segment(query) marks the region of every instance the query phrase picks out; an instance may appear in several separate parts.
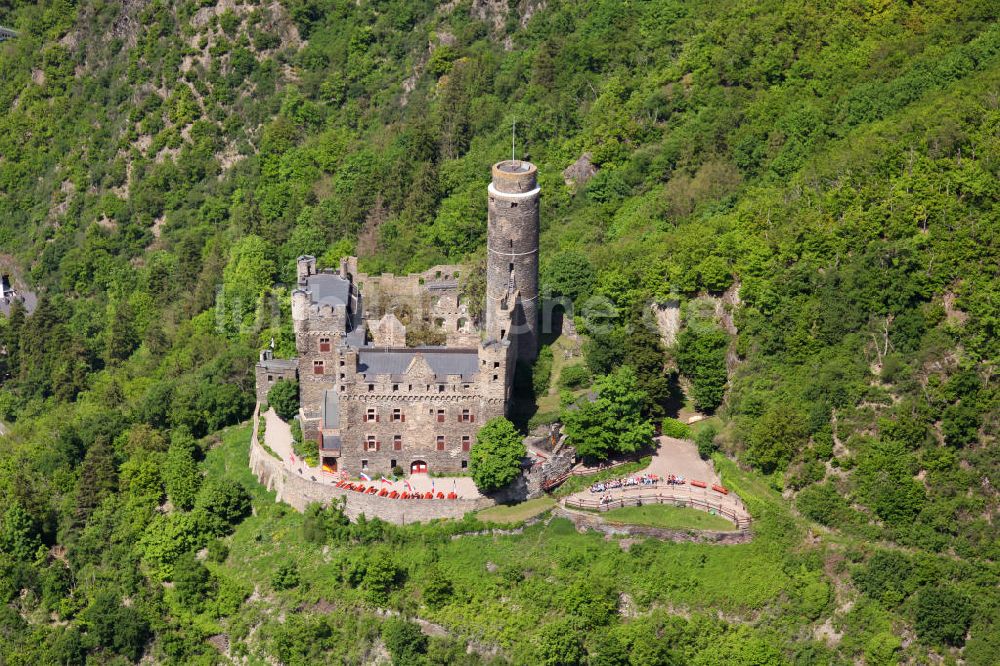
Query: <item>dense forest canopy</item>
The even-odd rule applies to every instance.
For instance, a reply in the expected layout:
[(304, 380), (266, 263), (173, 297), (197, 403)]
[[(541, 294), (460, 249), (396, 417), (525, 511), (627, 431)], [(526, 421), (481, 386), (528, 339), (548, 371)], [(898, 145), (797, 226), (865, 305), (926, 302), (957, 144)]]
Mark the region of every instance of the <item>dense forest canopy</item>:
[[(201, 0), (0, 0), (0, 23), (18, 32), (0, 51), (0, 264), (40, 296), (32, 315), (16, 307), (0, 325), (0, 416), (9, 425), (0, 453), (0, 661), (22, 663), (138, 660), (210, 663), (223, 657), (205, 639), (222, 633), (247, 642), (238, 654), (299, 664), (328, 658), (362, 662), (383, 647), (398, 663), (506, 660), (551, 663), (923, 663), (932, 653), (977, 664), (1000, 662), (997, 513), (1000, 331), (1000, 21), (990, 0), (653, 1), (311, 0), (236, 3)], [(480, 262), (484, 250), (488, 166), (508, 154), (515, 119), (518, 154), (538, 164), (542, 197), (542, 285), (584, 307), (592, 298), (613, 305), (602, 329), (588, 330), (587, 361), (599, 387), (624, 376), (645, 395), (647, 413), (672, 416), (662, 369), (676, 369), (694, 407), (716, 415), (719, 431), (704, 447), (749, 497), (759, 536), (745, 552), (644, 543), (629, 552), (553, 528), (552, 545), (452, 541), (439, 529), (345, 524), (333, 511), (295, 517), (274, 506), (225, 452), (246, 442), (246, 430), (230, 428), (251, 416), (255, 351), (274, 338), (279, 355), (295, 353), (286, 299), (297, 255), (314, 254), (326, 267), (354, 252), (367, 272), (421, 270), (440, 262)], [(429, 617), (465, 638), (478, 636), (500, 646), (498, 655), (465, 654), (464, 643), (421, 639), (407, 623), (382, 623), (373, 608)], [(635, 341), (652, 304), (680, 303), (684, 327), (668, 349)], [(272, 607), (308, 609), (281, 622), (248, 597), (256, 590)], [(463, 569), (481, 555), (502, 566), (485, 581)], [(499, 597), (516, 598), (527, 624), (494, 603)], [(312, 567), (324, 546), (335, 553), (331, 570)], [(369, 609), (334, 619), (321, 605)], [(617, 608), (619, 594), (629, 597), (633, 616)], [(657, 566), (671, 576), (643, 577)]]

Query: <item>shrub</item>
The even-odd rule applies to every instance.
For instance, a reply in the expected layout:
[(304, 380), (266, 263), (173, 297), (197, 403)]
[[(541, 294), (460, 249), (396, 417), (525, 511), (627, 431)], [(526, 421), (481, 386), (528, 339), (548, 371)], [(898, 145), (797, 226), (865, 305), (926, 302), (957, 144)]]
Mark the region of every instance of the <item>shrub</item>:
[(299, 585), (300, 581), (300, 575), (297, 565), (293, 562), (285, 562), (279, 566), (272, 576), (271, 581), (272, 586), (277, 590), (284, 590), (293, 588)]
[(216, 563), (222, 563), (228, 558), (229, 552), (229, 547), (220, 539), (214, 539), (207, 544), (207, 556), (209, 561)]
[(568, 390), (574, 390), (589, 384), (591, 380), (591, 374), (588, 368), (582, 364), (578, 364), (562, 368), (558, 384), (560, 388)]
[(395, 664), (407, 664), (420, 663), (422, 655), (426, 653), (428, 640), (417, 624), (400, 618), (389, 618), (382, 627), (382, 638)]
[(973, 607), (968, 598), (951, 586), (940, 585), (932, 587), (926, 587), (918, 591), (915, 612), (917, 633), (922, 639), (935, 643), (941, 643), (955, 647), (961, 647), (965, 641), (965, 636), (973, 617)]
[(661, 427), (661, 433), (665, 436), (680, 439), (689, 439), (691, 436), (691, 428), (677, 419), (671, 418), (664, 418)]
[(532, 369), (531, 377), (532, 379), (532, 389), (535, 396), (539, 396), (544, 394), (548, 391), (550, 384), (553, 361), (553, 353), (551, 347), (543, 347), (540, 351)]
[(451, 598), (453, 591), (453, 587), (451, 582), (438, 568), (433, 568), (427, 575), (422, 597), (424, 602), (431, 608), (436, 609), (446, 604)]
[(173, 576), (174, 588), (178, 601), (186, 607), (196, 612), (200, 611), (203, 603), (213, 586), (211, 574), (205, 566), (197, 560), (192, 550), (178, 558), (173, 568)]
[(807, 517), (824, 525), (833, 526), (844, 523), (849, 520), (850, 509), (842, 494), (830, 483), (811, 486), (801, 491), (796, 499), (796, 504), (800, 512)]
[(299, 406), (299, 387), (297, 382), (282, 379), (275, 383), (268, 393), (268, 401), (279, 417), (286, 421), (290, 421), (298, 412)]
[(702, 459), (707, 460), (718, 450), (718, 445), (715, 440), (719, 430), (714, 425), (710, 424), (701, 428), (695, 435), (695, 441), (697, 445), (699, 455)]
[(890, 607), (894, 607), (903, 601), (908, 594), (907, 583), (912, 571), (912, 565), (906, 556), (896, 551), (877, 551), (868, 561), (865, 565), (852, 573), (852, 579), (860, 591)]

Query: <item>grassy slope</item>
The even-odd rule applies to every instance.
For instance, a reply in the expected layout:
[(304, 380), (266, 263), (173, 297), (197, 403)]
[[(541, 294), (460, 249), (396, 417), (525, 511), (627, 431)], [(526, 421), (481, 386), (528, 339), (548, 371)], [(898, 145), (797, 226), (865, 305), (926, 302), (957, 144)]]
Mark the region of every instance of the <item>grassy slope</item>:
[[(709, 545), (648, 542), (624, 552), (617, 544), (593, 533), (578, 534), (567, 520), (527, 528), (522, 535), (506, 537), (468, 537), (440, 540), (428, 538), (426, 528), (402, 528), (393, 544), (324, 547), (305, 542), (301, 537), (302, 515), (272, 501), (275, 495), (260, 488), (246, 466), (249, 428), (241, 427), (224, 430), (221, 444), (209, 452), (204, 466), (209, 476), (235, 477), (253, 490), (255, 512), (228, 539), (232, 553), (219, 571), (255, 587), (261, 600), (248, 602), (229, 622), (230, 633), (257, 622), (272, 623), (281, 610), (324, 599), (338, 607), (342, 604), (368, 606), (361, 591), (337, 580), (345, 564), (388, 551), (406, 568), (406, 583), (384, 600), (383, 606), (404, 608), (440, 623), (458, 635), (500, 645), (512, 655), (528, 656), (540, 622), (551, 614), (565, 612), (560, 597), (574, 585), (601, 582), (627, 593), (641, 610), (664, 604), (700, 612), (717, 611), (748, 618), (769, 607), (775, 607), (795, 584), (785, 572), (784, 553), (767, 541), (723, 548)], [(444, 571), (454, 584), (452, 602), (437, 610), (419, 607), (419, 596), (429, 567)], [(286, 592), (272, 592), (269, 582), (278, 566), (290, 560), (298, 564), (303, 582), (299, 589)], [(525, 581), (511, 584), (502, 574), (513, 569), (523, 573)], [(544, 499), (531, 507), (546, 506)]]
[(667, 528), (730, 531), (734, 529), (733, 523), (721, 517), (693, 509), (662, 505), (647, 505), (636, 507), (625, 507), (606, 512), (601, 516), (607, 521), (612, 523), (633, 524)]

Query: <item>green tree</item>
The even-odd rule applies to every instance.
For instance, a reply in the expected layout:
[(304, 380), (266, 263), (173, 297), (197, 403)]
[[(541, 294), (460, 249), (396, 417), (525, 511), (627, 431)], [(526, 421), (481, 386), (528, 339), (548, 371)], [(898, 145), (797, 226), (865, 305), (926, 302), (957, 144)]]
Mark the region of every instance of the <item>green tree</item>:
[(207, 518), (207, 525), (212, 532), (217, 535), (229, 534), (234, 526), (251, 514), (251, 496), (244, 486), (235, 480), (225, 479), (212, 481), (204, 486), (197, 497), (196, 508), (204, 512)]
[(286, 380), (282, 379), (275, 383), (268, 393), (268, 403), (283, 420), (290, 421), (298, 414), (299, 406), (299, 387), (298, 382)]
[(750, 462), (766, 473), (784, 469), (797, 452), (805, 445), (808, 435), (805, 419), (799, 411), (786, 406), (778, 406), (770, 410), (756, 422), (750, 434), (747, 452)]
[(522, 437), (511, 422), (503, 417), (495, 417), (487, 422), (477, 433), (476, 441), (470, 452), (470, 471), (478, 489), (484, 493), (498, 490), (505, 487), (512, 482), (520, 475), (522, 460), (525, 455), (525, 449)]
[(915, 611), (916, 621), (915, 626), (919, 636), (932, 643), (960, 647), (965, 643), (965, 637), (974, 615), (974, 609), (967, 596), (947, 584), (921, 588), (917, 593)]
[(390, 618), (382, 625), (382, 638), (393, 660), (393, 664), (401, 665), (421, 663), (423, 656), (427, 651), (428, 643), (427, 638), (421, 631), (420, 627), (415, 623), (399, 618)]
[(718, 445), (716, 441), (718, 430), (716, 426), (712, 424), (708, 424), (697, 431), (695, 435), (695, 440), (699, 455), (702, 459), (707, 460), (711, 458), (712, 454), (718, 450)]
[(202, 479), (195, 457), (197, 446), (194, 439), (187, 431), (179, 430), (174, 433), (168, 450), (163, 472), (165, 486), (170, 500), (176, 508), (187, 510), (193, 507)]
[(596, 460), (604, 460), (614, 453), (628, 453), (637, 451), (651, 444), (654, 431), (653, 426), (642, 414), (646, 398), (645, 392), (639, 388), (635, 371), (629, 366), (622, 366), (610, 374), (597, 379), (594, 387), (597, 395), (593, 400), (585, 399), (581, 403), (572, 405), (564, 411), (563, 418), (567, 436), (579, 455)]
[(116, 491), (118, 487), (117, 470), (114, 451), (107, 437), (102, 434), (98, 436), (92, 445), (88, 449), (81, 466), (79, 479), (77, 483), (76, 506), (77, 517), (83, 523), (105, 498)]
[(726, 363), (726, 352), (729, 342), (728, 335), (723, 331), (716, 329), (700, 332), (688, 326), (678, 335), (677, 360), (680, 372), (690, 380), (692, 385), (692, 397), (696, 408), (701, 411), (712, 412), (722, 403), (728, 378)]
[(575, 302), (579, 302), (592, 294), (596, 284), (594, 267), (589, 259), (580, 252), (570, 250), (556, 254), (542, 265), (541, 276), (542, 293), (550, 297), (557, 297), (564, 296)]
[(176, 595), (181, 604), (196, 612), (200, 612), (204, 602), (212, 590), (213, 584), (211, 573), (196, 557), (192, 550), (178, 558), (173, 567), (172, 578)]
[(537, 663), (546, 666), (576, 666), (585, 663), (586, 654), (575, 627), (567, 621), (563, 620), (545, 625), (539, 635), (536, 653)]
[(124, 606), (119, 602), (116, 594), (111, 591), (103, 591), (98, 593), (95, 599), (82, 615), (88, 629), (88, 633), (93, 635), (98, 644), (126, 657), (137, 662), (142, 654), (151, 634), (149, 624), (136, 609)]
[(41, 543), (35, 522), (18, 500), (14, 500), (7, 508), (0, 520), (0, 551), (7, 553), (17, 560), (28, 561), (34, 559), (37, 550)]

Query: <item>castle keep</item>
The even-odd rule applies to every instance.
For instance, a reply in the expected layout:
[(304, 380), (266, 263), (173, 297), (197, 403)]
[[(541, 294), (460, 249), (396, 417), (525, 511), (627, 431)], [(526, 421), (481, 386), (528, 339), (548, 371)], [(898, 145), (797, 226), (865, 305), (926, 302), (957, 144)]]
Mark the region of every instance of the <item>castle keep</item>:
[(442, 265), (419, 274), (371, 276), (358, 272), (356, 257), (343, 258), (337, 270), (317, 270), (315, 257), (303, 256), (297, 260), (297, 287), (290, 296), (298, 359), (274, 359), (268, 349), (262, 352), (256, 371), (258, 401), (265, 402), (270, 387), (280, 379), (298, 379), (300, 387), (300, 419), (304, 438), (316, 442), (322, 467), (329, 472), (387, 474), (398, 465), (408, 472), (459, 471), (468, 467), (469, 452), (481, 424), (508, 411), (516, 360), (534, 361), (538, 350), (538, 277), (539, 189), (534, 165), (521, 161), (504, 161), (493, 166), (489, 188), (488, 251), (483, 326), (459, 293), (459, 279), (466, 267)]

